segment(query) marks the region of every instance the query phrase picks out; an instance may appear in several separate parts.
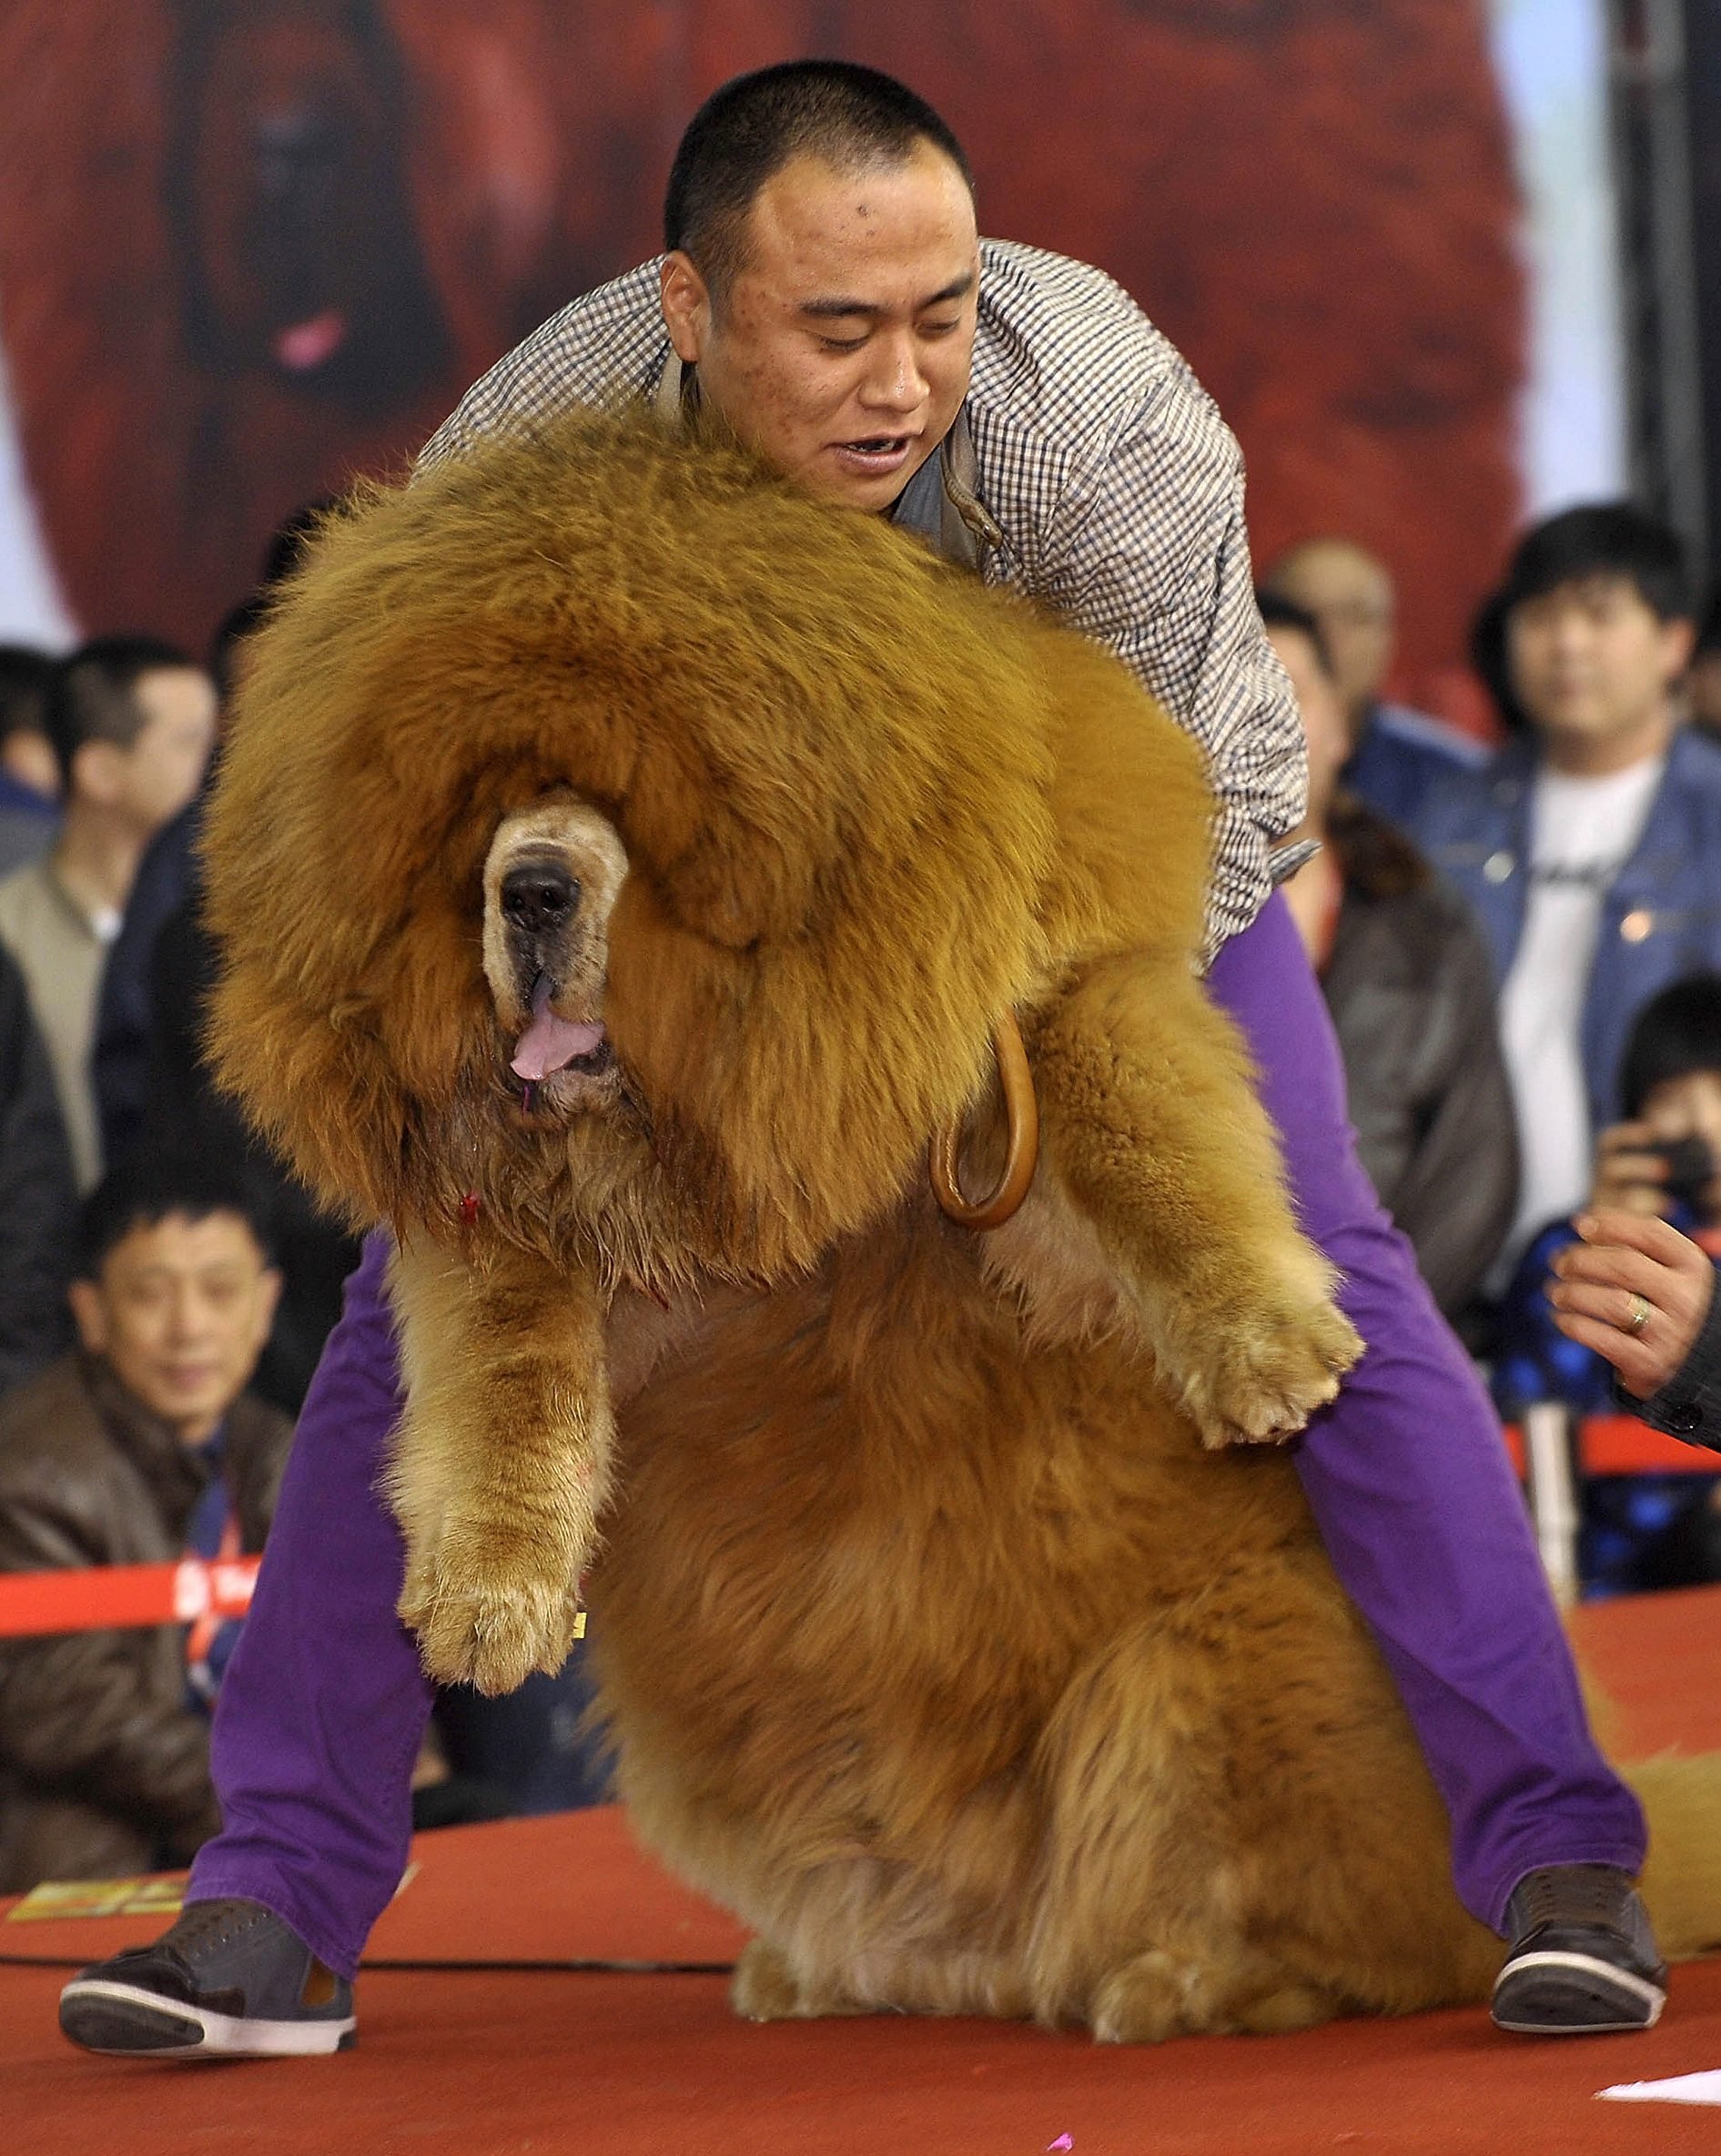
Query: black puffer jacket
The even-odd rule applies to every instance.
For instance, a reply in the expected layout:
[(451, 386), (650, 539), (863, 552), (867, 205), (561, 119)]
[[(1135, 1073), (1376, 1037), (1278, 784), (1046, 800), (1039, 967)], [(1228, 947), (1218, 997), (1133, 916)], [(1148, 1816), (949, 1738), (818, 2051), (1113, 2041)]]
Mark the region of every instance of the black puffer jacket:
[[(186, 1860), (218, 1824), (208, 1773), (207, 1720), (187, 1703), (183, 1626), (168, 1625), (0, 1641), (0, 1893), (22, 1891), (44, 1878), (121, 1877)], [(186, 1527), (206, 1478), (199, 1458), (124, 1389), (103, 1362), (79, 1354), (62, 1360), (0, 1402), (0, 1573), (174, 1561), (183, 1554)], [(290, 1424), (275, 1410), (243, 1395), (225, 1421), (228, 1469), (245, 1551), (260, 1550), (290, 1438)]]
[(1344, 893), (1333, 944), (1321, 979), (1341, 1048), (1361, 1158), (1379, 1194), (1415, 1249), (1418, 1264), (1443, 1311), (1453, 1316), (1472, 1298), (1510, 1228), (1516, 1199), (1518, 1160), (1514, 1113), (1497, 1034), (1494, 989), (1487, 950), (1466, 906), (1396, 829), (1352, 796), (1341, 795), (1330, 814), (1327, 835), (1343, 876)]

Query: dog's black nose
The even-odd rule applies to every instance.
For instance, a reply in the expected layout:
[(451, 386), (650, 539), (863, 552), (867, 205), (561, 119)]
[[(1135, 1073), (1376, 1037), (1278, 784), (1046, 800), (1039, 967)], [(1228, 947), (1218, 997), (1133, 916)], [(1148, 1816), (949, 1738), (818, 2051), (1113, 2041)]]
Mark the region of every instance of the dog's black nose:
[(501, 908), (509, 920), (534, 936), (560, 926), (577, 906), (581, 893), (581, 884), (558, 864), (539, 862), (520, 865), (508, 872), (501, 881)]

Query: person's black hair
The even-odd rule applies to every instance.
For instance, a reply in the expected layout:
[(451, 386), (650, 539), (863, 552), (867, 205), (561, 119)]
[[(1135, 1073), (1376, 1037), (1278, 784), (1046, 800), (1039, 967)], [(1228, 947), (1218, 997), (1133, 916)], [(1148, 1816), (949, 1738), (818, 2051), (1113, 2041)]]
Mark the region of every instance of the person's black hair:
[(1673, 528), (1625, 501), (1574, 507), (1534, 526), (1521, 539), (1509, 567), (1503, 595), (1505, 612), (1567, 584), (1604, 576), (1630, 582), (1650, 610), (1663, 622), (1691, 619), (1695, 605), (1686, 546)]
[(47, 702), (46, 728), (68, 789), (74, 756), (86, 743), (99, 741), (130, 748), (147, 720), (134, 691), (138, 681), (149, 673), (167, 670), (195, 669), (197, 663), (180, 647), (151, 635), (115, 635), (92, 640), (66, 656), (56, 668)]
[(831, 58), (787, 62), (735, 77), (717, 89), (698, 109), (681, 139), (666, 187), (663, 224), (664, 251), (684, 251), (693, 260), (715, 299), (721, 296), (744, 261), (745, 220), (760, 190), (793, 157), (812, 153), (838, 169), (905, 160), (926, 140), (953, 161), (972, 195), (975, 182), (968, 159), (952, 130), (926, 103), (895, 78), (868, 67)]
[(1512, 602), (1509, 592), (1503, 588), (1484, 598), (1473, 621), (1467, 643), (1470, 665), (1484, 685), (1503, 726), (1513, 732), (1526, 732), (1532, 724), (1516, 697), (1512, 685), (1507, 644), (1507, 621)]
[(236, 1215), (248, 1226), (267, 1265), (274, 1263), (274, 1246), (268, 1210), (260, 1195), (243, 1173), (188, 1153), (137, 1157), (106, 1175), (84, 1202), (79, 1214), (76, 1270), (76, 1278), (96, 1280), (109, 1252), (136, 1229), (154, 1227), (173, 1217), (197, 1222), (218, 1213)]
[(223, 616), (210, 642), (208, 665), (223, 708), (228, 703), (235, 687), (238, 648), (268, 618), (278, 587), (299, 571), (311, 542), (342, 506), (341, 497), (330, 495), (313, 499), (293, 511), (271, 532), (261, 562), (258, 585)]
[(1311, 646), (1322, 673), (1331, 681), (1335, 676), (1330, 648), (1318, 619), (1311, 611), (1269, 587), (1257, 589), (1256, 596), (1264, 626), (1271, 632), (1274, 628), (1285, 629), (1303, 636)]
[(1693, 657), (1721, 652), (1721, 583), (1716, 583), (1711, 590), (1699, 619)]
[(11, 643), (0, 644), (0, 744), (16, 731), (46, 732), (48, 701), (57, 665), (51, 654), (34, 647)]
[(1645, 1005), (1634, 1021), (1622, 1062), (1619, 1090), (1625, 1116), (1635, 1119), (1657, 1086), (1696, 1071), (1721, 1072), (1721, 974), (1705, 973), (1688, 976), (1663, 989)]

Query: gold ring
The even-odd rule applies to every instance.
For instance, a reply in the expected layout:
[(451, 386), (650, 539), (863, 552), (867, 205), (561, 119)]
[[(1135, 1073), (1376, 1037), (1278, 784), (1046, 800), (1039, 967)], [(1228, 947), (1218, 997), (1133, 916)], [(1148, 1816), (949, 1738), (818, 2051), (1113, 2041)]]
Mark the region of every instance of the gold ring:
[(1642, 1334), (1654, 1314), (1653, 1306), (1639, 1293), (1632, 1292), (1629, 1301), (1629, 1316), (1625, 1329), (1635, 1336)]

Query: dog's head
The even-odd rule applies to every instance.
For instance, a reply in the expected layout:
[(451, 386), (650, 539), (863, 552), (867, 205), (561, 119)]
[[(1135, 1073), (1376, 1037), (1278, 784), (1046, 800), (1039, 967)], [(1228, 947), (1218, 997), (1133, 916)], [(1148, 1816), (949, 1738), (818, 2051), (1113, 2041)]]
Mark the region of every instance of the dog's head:
[(660, 1281), (704, 1267), (760, 1279), (802, 1264), (924, 1182), (926, 1142), (990, 1081), (994, 1021), (1041, 995), (1069, 951), (1068, 886), (1058, 882), (1058, 700), (1115, 707), (1119, 752), (1100, 756), (1082, 824), (1119, 823), (1117, 887), (1148, 888), (1116, 775), (1151, 714), (1114, 663), (949, 571), (887, 526), (810, 501), (732, 449), (673, 442), (649, 421), (583, 415), (534, 440), (497, 442), (405, 488), (374, 491), (331, 523), (254, 644), (207, 832), (210, 919), (228, 960), (211, 1017), (218, 1071), (313, 1189), (349, 1214), (458, 1234), (462, 1219), (553, 1256), (579, 1249), (612, 1272)]

